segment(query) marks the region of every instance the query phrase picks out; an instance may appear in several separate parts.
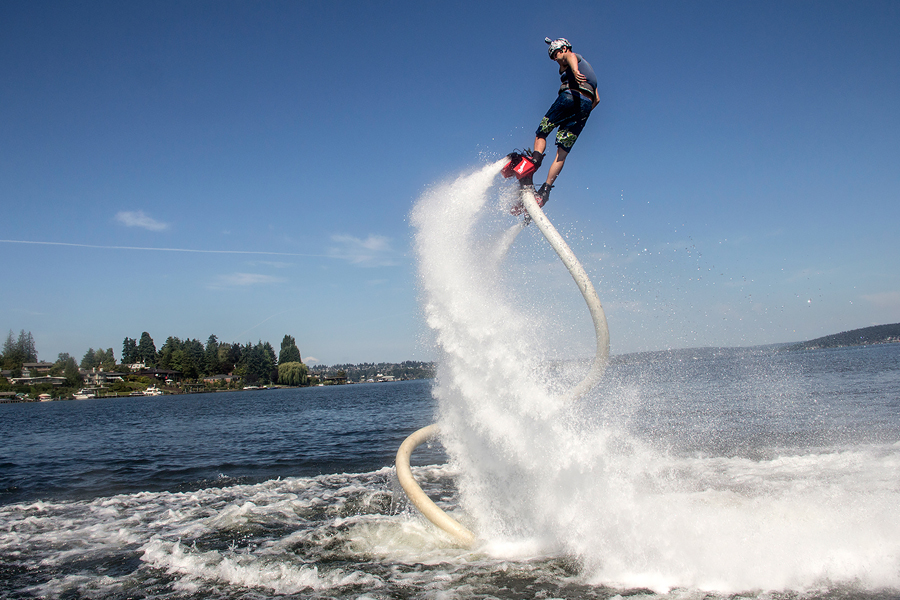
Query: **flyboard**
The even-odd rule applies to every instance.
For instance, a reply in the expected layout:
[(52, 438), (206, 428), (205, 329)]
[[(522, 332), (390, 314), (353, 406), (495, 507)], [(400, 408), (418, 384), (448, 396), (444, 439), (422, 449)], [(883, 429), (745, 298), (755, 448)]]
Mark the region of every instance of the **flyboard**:
[[(520, 185), (522, 194), (529, 192), (534, 195), (535, 201), (539, 208), (543, 208), (543, 200), (538, 197), (534, 188), (532, 176), (539, 166), (532, 157), (532, 153), (527, 149), (523, 151), (515, 150), (506, 157), (508, 161), (501, 170), (501, 174), (506, 178), (516, 177)], [(524, 204), (521, 200), (511, 208), (510, 213), (516, 216), (525, 215), (524, 225), (528, 225), (531, 220), (530, 214), (526, 210)]]
[[(575, 255), (543, 212), (531, 181), (531, 177), (537, 167), (528, 154), (516, 151), (507, 156), (508, 161), (500, 171), (505, 178), (516, 176), (521, 186), (520, 195), (522, 211), (516, 212), (518, 204), (512, 209), (513, 214), (525, 214), (525, 225), (533, 221), (564, 264), (576, 283), (588, 307), (594, 326), (596, 338), (596, 351), (590, 370), (581, 382), (570, 392), (570, 399), (575, 400), (589, 391), (601, 378), (608, 363), (609, 353), (609, 336), (606, 318), (601, 303), (590, 279)], [(395, 463), (398, 481), (411, 502), (428, 520), (451, 536), (456, 543), (465, 547), (473, 546), (477, 537), (468, 529), (446, 513), (427, 496), (413, 477), (410, 466), (410, 457), (415, 448), (439, 434), (438, 424), (433, 424), (416, 431), (403, 442), (398, 450)]]

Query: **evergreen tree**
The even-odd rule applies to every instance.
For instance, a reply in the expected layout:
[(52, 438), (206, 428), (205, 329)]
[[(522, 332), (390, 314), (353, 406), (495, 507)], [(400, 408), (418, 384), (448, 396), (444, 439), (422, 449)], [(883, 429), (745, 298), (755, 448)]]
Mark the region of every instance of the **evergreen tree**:
[(10, 330), (2, 349), (2, 364), (3, 368), (17, 371), (21, 370), (23, 363), (30, 362), (37, 362), (38, 358), (34, 340), (31, 332), (20, 331), (18, 339), (15, 338), (12, 330)]
[(187, 339), (184, 344), (185, 357), (182, 370), (185, 376), (189, 378), (195, 378), (199, 377), (202, 371), (204, 362), (204, 346), (198, 339)]
[(278, 358), (278, 363), (281, 364), (289, 362), (298, 362), (302, 363), (301, 355), (299, 349), (296, 344), (294, 337), (289, 335), (285, 335), (281, 344), (281, 348)]
[(131, 364), (139, 362), (139, 353), (136, 339), (126, 337), (123, 342), (122, 359), (122, 364)]
[(263, 378), (266, 383), (276, 382), (278, 377), (277, 365), (278, 363), (274, 349), (269, 342), (261, 343), (261, 349), (263, 357)]
[(93, 348), (89, 348), (83, 357), (80, 364), (80, 368), (88, 371), (94, 368), (99, 366), (100, 362), (96, 360), (96, 354)]
[(4, 369), (8, 369), (16, 371), (21, 369), (23, 361), (17, 346), (16, 340), (12, 331), (10, 329), (2, 350), (2, 366)]
[(183, 344), (179, 338), (173, 336), (169, 336), (163, 346), (159, 349), (158, 356), (158, 368), (166, 370), (180, 370), (181, 356), (175, 356), (175, 353), (183, 350)]
[(147, 332), (143, 332), (138, 345), (138, 354), (140, 361), (149, 367), (156, 367), (158, 363), (156, 347), (153, 340)]
[(34, 340), (30, 331), (26, 333), (23, 329), (20, 333), (17, 344), (19, 347), (23, 357), (23, 362), (38, 362), (38, 358)]
[(234, 344), (234, 345), (225, 343), (219, 345), (217, 353), (217, 360), (219, 367), (219, 372), (224, 373), (233, 373), (237, 363), (239, 362), (240, 354), (240, 344)]
[(112, 348), (107, 348), (104, 359), (101, 362), (101, 366), (104, 371), (110, 372), (116, 370), (116, 361), (113, 350)]
[(260, 382), (263, 369), (263, 359), (261, 345), (254, 346), (249, 342), (242, 350), (242, 357), (241, 362), (242, 376), (247, 383), (254, 384)]
[(66, 354), (66, 358), (64, 362), (63, 371), (63, 375), (66, 380), (66, 385), (70, 387), (77, 387), (84, 382), (74, 358)]
[(206, 346), (204, 351), (203, 368), (204, 373), (208, 376), (215, 375), (220, 373), (219, 348), (218, 340), (215, 335), (210, 335), (207, 341)]

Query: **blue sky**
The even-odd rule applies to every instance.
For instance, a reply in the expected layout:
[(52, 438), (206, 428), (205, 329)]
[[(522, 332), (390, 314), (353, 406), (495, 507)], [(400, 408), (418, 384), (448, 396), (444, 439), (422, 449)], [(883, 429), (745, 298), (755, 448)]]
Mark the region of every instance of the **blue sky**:
[[(613, 353), (712, 345), (751, 345), (801, 340), (900, 318), (900, 2), (589, 2), (583, 3), (259, 2), (6, 2), (0, 3), (0, 248), (4, 268), (0, 329), (32, 331), (41, 360), (65, 351), (80, 358), (88, 347), (112, 347), (119, 358), (123, 339), (148, 331), (159, 346), (169, 337), (279, 343), (284, 334), (294, 335), (305, 359), (333, 363), (434, 358), (419, 308), (409, 211), (425, 188), (532, 143), (534, 128), (555, 95), (558, 79), (542, 38), (564, 36), (591, 62), (600, 79), (601, 102), (569, 159), (546, 209), (593, 277), (608, 315)], [(549, 266), (533, 286), (550, 290), (556, 318), (572, 324), (573, 354), (591, 355), (589, 317), (564, 272)], [(539, 249), (512, 259), (550, 265), (554, 257)], [(518, 243), (537, 247), (542, 241), (529, 231)]]

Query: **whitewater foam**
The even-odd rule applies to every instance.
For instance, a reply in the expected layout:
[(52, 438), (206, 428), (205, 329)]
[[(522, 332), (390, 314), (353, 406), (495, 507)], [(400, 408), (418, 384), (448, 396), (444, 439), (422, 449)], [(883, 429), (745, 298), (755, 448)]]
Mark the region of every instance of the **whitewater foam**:
[[(547, 369), (549, 356), (535, 332), (550, 326), (551, 315), (524, 310), (503, 261), (515, 230), (497, 226), (493, 216), (506, 210), (496, 176), (502, 161), (425, 192), (412, 212), (424, 311), (441, 353), (434, 395), (439, 401), (442, 438), (458, 476), (461, 506), (473, 520), (484, 551), (496, 556), (558, 554), (576, 557), (585, 580), (597, 584), (647, 588), (662, 592), (680, 587), (729, 593), (750, 590), (803, 590), (830, 582), (855, 582), (870, 588), (900, 587), (900, 521), (894, 508), (900, 504), (896, 448), (826, 450), (765, 460), (671, 454), (629, 433), (608, 409), (637, 402), (641, 398), (592, 396), (574, 408), (565, 394), (582, 368)], [(607, 419), (583, 418), (590, 411), (606, 413)]]

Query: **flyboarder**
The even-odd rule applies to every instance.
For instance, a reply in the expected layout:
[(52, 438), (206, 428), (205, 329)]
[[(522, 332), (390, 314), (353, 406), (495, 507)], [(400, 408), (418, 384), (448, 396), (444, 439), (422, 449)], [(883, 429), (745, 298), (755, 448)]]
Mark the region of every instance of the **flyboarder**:
[(548, 51), (550, 58), (558, 63), (561, 82), (557, 98), (545, 115), (537, 128), (533, 152), (524, 154), (512, 153), (510, 165), (502, 173), (507, 177), (515, 174), (523, 185), (532, 185), (532, 174), (541, 166), (549, 134), (556, 128), (556, 156), (548, 170), (546, 181), (536, 192), (537, 203), (542, 207), (548, 201), (550, 190), (563, 167), (567, 157), (584, 126), (592, 110), (599, 102), (596, 76), (591, 66), (580, 54), (574, 53), (568, 40), (562, 37), (552, 41), (549, 37), (544, 40), (549, 46)]

